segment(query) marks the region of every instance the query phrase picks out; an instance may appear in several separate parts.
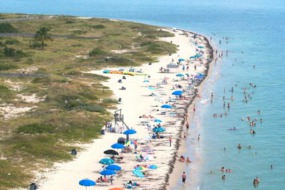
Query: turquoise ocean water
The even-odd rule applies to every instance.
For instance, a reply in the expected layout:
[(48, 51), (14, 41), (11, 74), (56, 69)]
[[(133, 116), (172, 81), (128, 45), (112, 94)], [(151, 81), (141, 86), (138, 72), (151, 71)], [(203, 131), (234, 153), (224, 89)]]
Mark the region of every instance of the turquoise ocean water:
[[(193, 183), (188, 183), (184, 189), (216, 190), (247, 190), (254, 189), (252, 181), (257, 175), (261, 181), (257, 189), (272, 190), (285, 190), (285, 112), (285, 71), (284, 67), (285, 53), (285, 2), (281, 0), (215, 0), (180, 0), (176, 1), (164, 0), (126, 0), (122, 1), (74, 0), (11, 0), (7, 1), (0, 1), (0, 12), (15, 13), (46, 14), (85, 16), (122, 19), (162, 26), (179, 28), (194, 31), (213, 38), (212, 42), (219, 50), (224, 52), (224, 57), (213, 68), (212, 74), (206, 82), (201, 98), (196, 104), (197, 109), (190, 128), (202, 137), (198, 143), (195, 136), (190, 136), (187, 141), (190, 147), (185, 154), (191, 154), (193, 161), (199, 163), (190, 165), (185, 169), (188, 175), (192, 175)], [(222, 173), (218, 170), (223, 166), (231, 169), (233, 173), (225, 173), (226, 181), (221, 180)], [(247, 121), (240, 119), (248, 116), (252, 119), (257, 119), (255, 127), (250, 127)], [(219, 114), (227, 112), (227, 116), (214, 118), (212, 114)], [(174, 189), (181, 189), (182, 184), (178, 183)], [(250, 129), (255, 129), (256, 135), (250, 134)], [(236, 147), (240, 143), (243, 148), (239, 151)], [(214, 94), (213, 101), (211, 104), (210, 93)], [(237, 127), (236, 131), (227, 129)], [(230, 109), (227, 108), (227, 103), (230, 103)], [(207, 174), (212, 170), (215, 174)], [(255, 89), (249, 83), (256, 85)], [(226, 101), (226, 108), (222, 106)], [(232, 95), (235, 100), (230, 100)], [(261, 110), (259, 115), (256, 110)], [(246, 148), (251, 144), (251, 149)], [(269, 166), (273, 164), (273, 170)], [(228, 50), (228, 56), (225, 55)], [(245, 95), (247, 99), (245, 103)]]

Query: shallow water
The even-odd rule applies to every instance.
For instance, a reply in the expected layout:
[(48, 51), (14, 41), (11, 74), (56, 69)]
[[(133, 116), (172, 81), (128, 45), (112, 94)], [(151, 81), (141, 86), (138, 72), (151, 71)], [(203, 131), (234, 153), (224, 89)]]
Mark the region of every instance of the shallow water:
[[(201, 134), (201, 139), (198, 143), (196, 137), (192, 135), (188, 138), (189, 152), (184, 154), (192, 154), (192, 160), (202, 164), (194, 164), (187, 169), (188, 175), (195, 174), (193, 181), (187, 184), (187, 189), (197, 189), (206, 190), (210, 189), (217, 190), (224, 189), (228, 190), (253, 189), (252, 180), (257, 176), (262, 180), (258, 189), (272, 189), (277, 190), (282, 189), (285, 184), (284, 168), (285, 146), (285, 117), (283, 111), (285, 107), (285, 71), (283, 63), (285, 56), (285, 50), (283, 46), (285, 38), (285, 11), (284, 0), (254, 0), (250, 1), (242, 0), (206, 0), (202, 1), (194, 0), (183, 0), (177, 1), (163, 0), (146, 0), (142, 1), (128, 0), (121, 1), (69, 0), (46, 1), (42, 0), (33, 1), (27, 0), (10, 0), (8, 1), (0, 1), (0, 12), (11, 12), (18, 13), (72, 15), (124, 19), (156, 25), (187, 29), (213, 37), (213, 43), (221, 50), (229, 50), (229, 55), (217, 63), (205, 85), (201, 100), (196, 104), (197, 108), (191, 128)], [(263, 118), (263, 124), (258, 122), (255, 128), (256, 136), (249, 134), (250, 127), (246, 121), (240, 119), (249, 115), (253, 118)], [(221, 180), (222, 174), (219, 170), (222, 165), (233, 170), (231, 174), (226, 173), (226, 181)], [(247, 103), (243, 103), (244, 94), (242, 88), (249, 88), (248, 92), (252, 98)], [(229, 116), (221, 118), (213, 118), (213, 113), (224, 113), (226, 110)], [(227, 97), (226, 102), (231, 104), (230, 110), (223, 109), (223, 96)], [(210, 93), (214, 93), (213, 103), (209, 102)], [(244, 147), (238, 151), (236, 147), (239, 142)], [(256, 84), (256, 88), (249, 87), (249, 82)], [(227, 130), (235, 126), (239, 129), (235, 131)], [(178, 183), (175, 189), (181, 189), (182, 185)], [(223, 40), (225, 36), (229, 37), (228, 43)], [(228, 91), (234, 86), (234, 94)], [(215, 174), (207, 174), (211, 169)], [(248, 144), (252, 146), (251, 150), (247, 149)], [(261, 114), (257, 115), (257, 110), (261, 110)], [(273, 163), (273, 171), (269, 168)], [(229, 100), (234, 95), (234, 101)], [(219, 40), (222, 40), (222, 44), (218, 44)]]

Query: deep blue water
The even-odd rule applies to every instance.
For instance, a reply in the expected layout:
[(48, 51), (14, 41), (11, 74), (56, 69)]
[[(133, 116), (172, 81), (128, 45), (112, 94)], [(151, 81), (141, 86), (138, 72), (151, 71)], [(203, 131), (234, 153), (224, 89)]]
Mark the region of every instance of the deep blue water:
[[(188, 140), (189, 150), (185, 154), (191, 154), (193, 161), (198, 163), (189, 166), (186, 170), (188, 175), (192, 175), (193, 183), (187, 184), (187, 189), (193, 189), (210, 190), (229, 190), (254, 189), (252, 181), (257, 175), (261, 181), (258, 189), (275, 190), (282, 190), (285, 186), (285, 148), (285, 116), (284, 112), (285, 106), (285, 72), (284, 68), (285, 52), (284, 44), (285, 38), (285, 2), (281, 0), (215, 0), (180, 0), (176, 1), (164, 0), (146, 0), (142, 1), (136, 0), (113, 1), (109, 0), (100, 1), (92, 0), (10, 0), (8, 1), (0, 1), (0, 12), (15, 13), (46, 14), (85, 16), (122, 19), (162, 26), (180, 28), (190, 30), (213, 37), (212, 43), (221, 51), (229, 51), (228, 56), (224, 56), (215, 66), (201, 93), (202, 97), (196, 104), (197, 108), (191, 127), (195, 134), (200, 134), (202, 139), (198, 142), (193, 134)], [(248, 116), (258, 119), (256, 126), (251, 128), (257, 132), (254, 136), (249, 133), (250, 129), (248, 122), (240, 119)], [(232, 173), (226, 173), (226, 181), (221, 180), (222, 174), (219, 170), (221, 166), (232, 169)], [(227, 112), (227, 116), (213, 118), (213, 114)], [(224, 101), (231, 104), (230, 109), (223, 108)], [(212, 104), (209, 100), (211, 92), (215, 94)], [(239, 143), (244, 147), (240, 151), (236, 147)], [(248, 104), (243, 102), (245, 94), (247, 96)], [(256, 88), (250, 87), (249, 82), (256, 84)], [(237, 131), (227, 130), (233, 127), (238, 127)], [(182, 184), (177, 184), (176, 189), (181, 189)], [(228, 37), (228, 44), (222, 37)], [(211, 169), (215, 174), (207, 174)], [(249, 144), (252, 148), (250, 150), (246, 148)], [(244, 94), (243, 88), (248, 88)], [(258, 122), (262, 116), (263, 122)], [(261, 110), (260, 116), (256, 111)], [(233, 94), (229, 91), (233, 87)], [(234, 100), (229, 99), (234, 95)], [(269, 169), (272, 164), (274, 169)]]

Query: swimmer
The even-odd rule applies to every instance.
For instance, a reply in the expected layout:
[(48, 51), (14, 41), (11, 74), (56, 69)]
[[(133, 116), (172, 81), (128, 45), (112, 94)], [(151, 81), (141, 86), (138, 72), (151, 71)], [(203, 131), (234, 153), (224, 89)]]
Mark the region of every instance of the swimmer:
[(223, 172), (225, 171), (225, 167), (223, 167), (225, 166), (221, 167), (220, 171)]
[(187, 163), (191, 163), (191, 161), (189, 157), (187, 157), (186, 161)]
[(241, 144), (238, 144), (237, 148), (239, 149), (243, 148), (241, 146)]
[(209, 174), (213, 174), (215, 173), (211, 170), (207, 173)]

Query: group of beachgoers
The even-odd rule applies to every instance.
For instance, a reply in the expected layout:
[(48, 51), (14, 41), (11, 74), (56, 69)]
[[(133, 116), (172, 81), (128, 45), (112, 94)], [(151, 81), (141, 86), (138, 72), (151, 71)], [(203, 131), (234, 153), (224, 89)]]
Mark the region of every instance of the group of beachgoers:
[[(247, 85), (240, 87), (236, 83), (229, 89), (224, 88), (224, 95), (221, 97), (215, 97), (214, 93), (211, 93), (208, 101), (212, 103), (216, 101), (218, 102), (222, 100), (222, 107), (224, 111), (221, 113), (213, 113), (213, 118), (226, 118), (230, 113), (231, 107), (235, 105), (235, 99), (234, 95), (243, 97), (241, 103), (245, 104), (249, 104), (252, 99), (254, 98), (255, 90), (258, 86), (252, 82), (249, 82)], [(253, 115), (256, 116), (247, 115), (246, 117), (242, 116), (240, 121), (246, 122), (249, 127), (249, 134), (253, 135), (253, 136), (257, 134), (256, 129), (257, 131), (258, 126), (262, 126), (263, 120), (261, 116), (261, 110), (257, 110)], [(220, 168), (220, 172), (222, 172), (221, 180), (226, 180), (226, 175), (234, 172), (230, 169), (223, 166)], [(223, 58), (224, 55), (228, 56), (229, 51), (223, 51), (219, 52), (216, 49), (216, 54), (218, 58)], [(254, 187), (257, 187), (260, 182), (259, 176), (253, 179), (253, 183)], [(229, 43), (229, 37), (225, 37), (219, 41), (219, 44), (225, 43)], [(230, 131), (235, 131), (242, 128), (234, 126), (227, 129)], [(236, 146), (239, 151), (242, 151), (244, 145), (242, 145), (239, 142)], [(244, 146), (249, 150), (253, 149), (251, 145)], [(207, 173), (212, 174), (216, 173), (212, 169)], [(252, 154), (257, 155), (257, 151)], [(224, 147), (223, 150), (226, 151), (226, 147)], [(270, 168), (273, 169), (273, 165), (271, 165)], [(231, 95), (226, 96), (229, 92)], [(255, 69), (255, 64), (252, 68)], [(215, 59), (215, 64), (217, 61)], [(240, 92), (240, 94), (236, 94)]]
[[(132, 169), (137, 170), (141, 168), (146, 168), (150, 165), (149, 160), (156, 159), (155, 151), (155, 147), (166, 142), (170, 146), (167, 150), (171, 150), (175, 151), (175, 147), (173, 148), (172, 144), (176, 144), (180, 134), (176, 136), (172, 134), (177, 134), (170, 131), (179, 129), (175, 128), (171, 128), (171, 126), (177, 125), (181, 126), (184, 122), (183, 129), (185, 138), (186, 138), (187, 130), (189, 130), (189, 126), (187, 113), (177, 113), (176, 108), (190, 104), (188, 103), (189, 99), (195, 95), (196, 91), (195, 87), (203, 80), (203, 77), (197, 78), (197, 70), (199, 70), (200, 75), (204, 75), (204, 71), (206, 70), (205, 59), (209, 59), (204, 55), (206, 48), (202, 50), (201, 44), (205, 43), (204, 38), (196, 34), (194, 39), (192, 35), (189, 39), (193, 41), (194, 45), (200, 45), (200, 48), (196, 48), (196, 52), (199, 57), (190, 59), (184, 59), (172, 58), (173, 63), (177, 59), (177, 67), (173, 73), (173, 80), (167, 80), (171, 77), (171, 73), (163, 67), (161, 67), (158, 72), (163, 78), (162, 82), (154, 84), (151, 84), (152, 76), (148, 75), (145, 76), (145, 81), (148, 82), (144, 87), (150, 89), (152, 93), (150, 97), (155, 98), (158, 104), (167, 104), (172, 107), (171, 111), (158, 105), (154, 105), (149, 112), (141, 113), (138, 119), (143, 126), (147, 129), (148, 133), (144, 139), (148, 139), (142, 143), (141, 139), (129, 139), (130, 143), (123, 148), (117, 157), (122, 157), (125, 161), (131, 155), (135, 154), (136, 166)], [(112, 125), (112, 122), (107, 122), (105, 128), (107, 132), (123, 133), (126, 128), (122, 128), (119, 124)], [(134, 186), (133, 178), (128, 178), (124, 188), (130, 188), (145, 185), (138, 179)], [(189, 156), (182, 155), (176, 159), (182, 163), (192, 163)], [(110, 182), (115, 181), (113, 177), (100, 176), (97, 181), (99, 182)], [(117, 85), (122, 86), (129, 77), (123, 76), (118, 80)], [(167, 122), (161, 121), (155, 123), (151, 123), (158, 117), (166, 118)], [(148, 178), (149, 170), (141, 170), (142, 176)], [(179, 90), (183, 93), (174, 96), (170, 92), (175, 90)], [(128, 92), (127, 85), (121, 87), (121, 93)], [(186, 173), (182, 172), (182, 183), (184, 184), (186, 180)], [(183, 76), (177, 76), (177, 71), (183, 72)], [(170, 94), (166, 94), (164, 89), (166, 85)], [(196, 71), (192, 73), (188, 70), (193, 70)], [(119, 116), (115, 114), (114, 117), (116, 118)], [(113, 155), (112, 159), (117, 160)], [(177, 123), (180, 119), (181, 124)], [(171, 68), (170, 71), (174, 71)], [(123, 181), (125, 180), (123, 175)]]

